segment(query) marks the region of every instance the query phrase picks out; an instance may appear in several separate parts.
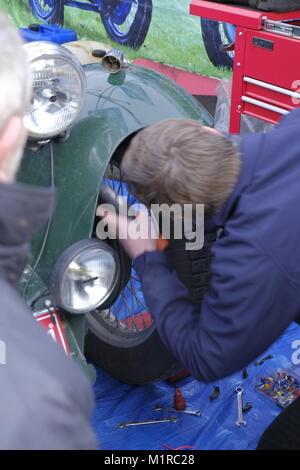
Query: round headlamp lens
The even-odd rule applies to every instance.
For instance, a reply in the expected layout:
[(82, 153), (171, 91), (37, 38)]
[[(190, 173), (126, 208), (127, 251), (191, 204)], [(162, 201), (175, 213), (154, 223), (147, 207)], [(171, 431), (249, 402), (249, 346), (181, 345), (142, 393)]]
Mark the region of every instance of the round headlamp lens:
[(87, 241), (87, 246), (84, 248), (84, 242), (79, 242), (68, 249), (59, 260), (54, 269), (53, 273), (52, 292), (55, 300), (58, 306), (71, 313), (86, 313), (102, 305), (112, 294), (118, 282), (119, 276), (117, 259), (114, 251), (109, 248), (105, 243), (97, 243), (92, 246), (91, 241)]
[(30, 136), (34, 138), (47, 138), (55, 136), (61, 133), (72, 124), (78, 115), (82, 107), (85, 96), (85, 75), (82, 66), (74, 55), (69, 51), (61, 46), (55, 44), (44, 42), (38, 43), (29, 43), (24, 46), (27, 51), (31, 65), (33, 85), (33, 90), (31, 106), (24, 118), (24, 123)]

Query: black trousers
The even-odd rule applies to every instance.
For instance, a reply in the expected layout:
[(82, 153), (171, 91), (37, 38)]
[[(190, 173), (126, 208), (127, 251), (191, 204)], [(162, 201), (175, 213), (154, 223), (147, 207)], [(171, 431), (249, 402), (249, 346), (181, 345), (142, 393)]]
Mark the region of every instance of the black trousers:
[(279, 415), (266, 430), (262, 436), (258, 445), (257, 450), (300, 450), (300, 397), (299, 397)]

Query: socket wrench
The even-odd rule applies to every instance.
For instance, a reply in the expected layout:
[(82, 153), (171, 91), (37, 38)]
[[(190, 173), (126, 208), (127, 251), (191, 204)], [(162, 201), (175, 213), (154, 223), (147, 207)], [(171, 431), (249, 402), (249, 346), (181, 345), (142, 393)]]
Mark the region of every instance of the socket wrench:
[(155, 410), (157, 411), (161, 410), (165, 411), (178, 412), (187, 414), (192, 415), (201, 416), (202, 412), (201, 411), (187, 410), (178, 410), (174, 408), (162, 407), (157, 405), (156, 407), (155, 405)]
[(116, 426), (119, 428), (123, 428), (133, 426), (143, 425), (154, 424), (162, 423), (167, 422), (171, 422), (175, 423), (180, 419), (176, 416), (171, 416), (166, 418), (160, 419), (149, 420), (137, 422), (134, 422), (120, 423)]
[(244, 420), (243, 413), (243, 404), (242, 400), (243, 388), (239, 386), (239, 387), (236, 388), (237, 397), (238, 415), (238, 420), (236, 421), (236, 425), (240, 427), (241, 425), (246, 426), (247, 424), (248, 423)]

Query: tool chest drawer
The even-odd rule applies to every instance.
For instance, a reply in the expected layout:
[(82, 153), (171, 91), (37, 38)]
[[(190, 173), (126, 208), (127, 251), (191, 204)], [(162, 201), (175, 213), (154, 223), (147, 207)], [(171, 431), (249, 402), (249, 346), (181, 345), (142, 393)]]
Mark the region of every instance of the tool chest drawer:
[(239, 40), (236, 45), (235, 54), (233, 93), (233, 107), (237, 107), (241, 112), (262, 118), (272, 123), (276, 123), (280, 117), (300, 105), (300, 63), (298, 59), (300, 55), (300, 39), (269, 32), (244, 29), (238, 30)]

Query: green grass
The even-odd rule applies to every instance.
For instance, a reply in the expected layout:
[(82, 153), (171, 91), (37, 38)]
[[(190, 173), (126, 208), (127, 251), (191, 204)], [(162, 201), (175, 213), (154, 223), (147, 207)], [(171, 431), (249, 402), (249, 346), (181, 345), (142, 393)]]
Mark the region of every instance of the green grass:
[[(153, 0), (153, 11), (151, 25), (145, 41), (139, 50), (134, 50), (121, 46), (127, 59), (144, 58), (154, 60), (205, 75), (220, 78), (231, 75), (228, 71), (215, 68), (208, 59), (202, 40), (199, 18), (189, 15), (189, 6), (190, 0)], [(89, 39), (102, 42), (116, 48), (116, 43), (108, 38), (99, 15), (93, 12), (84, 11), (77, 8), (65, 7), (65, 27), (76, 31), (80, 39)], [(6, 11), (18, 26), (25, 27), (32, 22), (36, 22), (36, 18), (31, 15), (27, 0), (0, 0), (0, 7)]]

